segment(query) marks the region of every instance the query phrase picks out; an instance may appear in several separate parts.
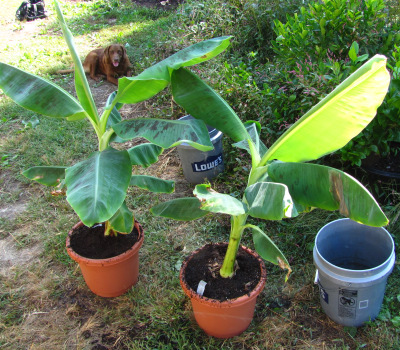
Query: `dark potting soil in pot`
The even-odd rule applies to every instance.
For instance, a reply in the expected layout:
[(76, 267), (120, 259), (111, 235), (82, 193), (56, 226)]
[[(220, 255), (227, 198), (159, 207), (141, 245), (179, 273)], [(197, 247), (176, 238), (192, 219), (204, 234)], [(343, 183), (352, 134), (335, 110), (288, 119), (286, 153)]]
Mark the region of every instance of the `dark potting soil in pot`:
[(184, 278), (192, 290), (197, 291), (198, 284), (202, 280), (207, 283), (203, 296), (221, 301), (236, 298), (249, 293), (253, 290), (260, 280), (261, 276), (260, 264), (257, 258), (247, 253), (243, 248), (239, 248), (237, 256), (236, 272), (234, 277), (230, 278), (222, 278), (219, 273), (226, 251), (227, 245), (215, 245), (209, 244), (205, 246), (188, 262)]
[(75, 252), (84, 257), (94, 259), (104, 259), (114, 257), (123, 253), (130, 249), (139, 239), (139, 234), (135, 227), (130, 234), (119, 234), (116, 236), (104, 236), (104, 225), (96, 225), (90, 228), (83, 225), (75, 229), (70, 238), (70, 246)]

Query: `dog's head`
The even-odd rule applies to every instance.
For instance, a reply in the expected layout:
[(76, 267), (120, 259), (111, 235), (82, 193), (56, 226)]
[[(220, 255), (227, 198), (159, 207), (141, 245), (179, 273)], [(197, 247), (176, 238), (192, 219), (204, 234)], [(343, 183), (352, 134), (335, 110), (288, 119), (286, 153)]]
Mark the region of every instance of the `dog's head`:
[(124, 46), (118, 44), (114, 44), (109, 46), (105, 49), (105, 53), (107, 57), (111, 63), (114, 67), (118, 67), (120, 63), (124, 60), (126, 54), (126, 50)]

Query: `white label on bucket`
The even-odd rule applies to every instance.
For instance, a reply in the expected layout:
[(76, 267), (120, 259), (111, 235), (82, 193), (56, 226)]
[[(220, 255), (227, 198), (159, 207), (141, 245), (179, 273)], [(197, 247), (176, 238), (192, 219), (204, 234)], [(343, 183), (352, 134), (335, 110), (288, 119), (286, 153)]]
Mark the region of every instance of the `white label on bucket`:
[(338, 299), (338, 316), (343, 317), (355, 319), (356, 317), (356, 312), (357, 300), (358, 292), (357, 290), (339, 289)]
[(369, 300), (362, 300), (364, 301), (360, 301), (359, 304), (359, 309), (363, 309), (368, 308), (368, 304)]
[(206, 157), (208, 158), (205, 161), (197, 162), (191, 164), (192, 166), (193, 172), (201, 172), (208, 171), (213, 169), (219, 165), (222, 164), (223, 160), (222, 157), (222, 153), (218, 155)]

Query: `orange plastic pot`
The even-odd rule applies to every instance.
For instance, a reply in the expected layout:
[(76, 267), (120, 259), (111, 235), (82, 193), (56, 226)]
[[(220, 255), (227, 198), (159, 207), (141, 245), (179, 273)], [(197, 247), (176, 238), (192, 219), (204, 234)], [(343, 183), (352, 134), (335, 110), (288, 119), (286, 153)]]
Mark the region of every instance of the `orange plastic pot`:
[(139, 223), (135, 221), (135, 227), (139, 233), (139, 240), (127, 251), (115, 257), (104, 259), (92, 259), (84, 257), (76, 253), (70, 246), (70, 237), (75, 229), (83, 225), (82, 221), (75, 225), (68, 234), (66, 242), (67, 251), (70, 257), (79, 264), (82, 274), (87, 285), (93, 293), (103, 297), (114, 297), (122, 295), (137, 283), (139, 272), (139, 250), (143, 243), (144, 237), (143, 229)]
[(243, 296), (225, 301), (221, 301), (201, 296), (195, 291), (189, 287), (185, 280), (185, 271), (188, 263), (201, 248), (192, 253), (183, 263), (180, 272), (180, 283), (186, 295), (190, 298), (195, 318), (198, 324), (208, 335), (220, 338), (230, 338), (238, 335), (245, 331), (249, 326), (253, 318), (257, 297), (263, 289), (266, 282), (266, 269), (263, 261), (258, 254), (245, 247), (242, 247), (245, 251), (254, 256), (258, 259), (260, 264), (261, 276), (260, 280), (254, 289), (249, 293)]

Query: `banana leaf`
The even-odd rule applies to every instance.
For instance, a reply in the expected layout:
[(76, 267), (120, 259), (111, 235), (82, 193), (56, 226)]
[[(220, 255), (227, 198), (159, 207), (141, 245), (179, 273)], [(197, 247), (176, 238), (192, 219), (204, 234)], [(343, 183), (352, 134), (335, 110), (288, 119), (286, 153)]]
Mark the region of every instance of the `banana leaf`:
[(25, 170), (22, 174), (28, 178), (44, 185), (51, 186), (58, 186), (61, 180), (65, 178), (65, 171), (68, 167), (54, 166), (35, 166)]
[(245, 196), (249, 209), (247, 213), (253, 217), (268, 220), (280, 220), (286, 217), (297, 216), (297, 211), (294, 209), (291, 197), (287, 186), (279, 183), (264, 182), (260, 182), (246, 188), (245, 192)]
[(96, 152), (87, 159), (78, 163), (71, 167), (66, 169), (67, 200), (72, 207), (86, 226), (90, 227), (96, 223), (105, 222), (111, 218), (121, 206), (125, 199), (131, 176), (131, 165), (129, 155), (127, 151), (118, 151), (110, 147), (101, 152)]
[(158, 156), (163, 153), (163, 148), (153, 144), (149, 143), (144, 143), (146, 144), (141, 144), (133, 147), (128, 150), (132, 165), (139, 165), (144, 167), (148, 167), (152, 164), (158, 161)]
[(194, 74), (183, 68), (173, 71), (171, 77), (171, 84), (174, 100), (181, 106), (191, 115), (195, 118), (203, 120), (206, 124), (214, 127), (237, 142), (250, 138), (244, 125), (236, 114), (226, 101), (220, 97), (217, 93), (198, 77)]
[(155, 193), (171, 193), (175, 190), (175, 185), (174, 181), (160, 179), (152, 176), (144, 175), (132, 175), (130, 182), (130, 184), (138, 187), (142, 189), (148, 190)]
[(57, 1), (54, 1), (54, 5), (56, 10), (58, 20), (62, 30), (65, 40), (67, 44), (74, 63), (75, 71), (75, 87), (78, 99), (91, 120), (95, 124), (97, 124), (99, 120), (97, 109), (86, 77), (80, 58), (77, 51), (75, 47), (74, 40), (73, 36), (66, 24), (61, 10)]
[(287, 280), (291, 272), (291, 269), (287, 260), (285, 256), (270, 238), (258, 227), (254, 225), (246, 225), (246, 228), (252, 228), (254, 246), (258, 254), (264, 259), (274, 264), (279, 265), (283, 269), (289, 269), (285, 280)]
[(124, 77), (119, 80), (118, 86), (117, 101), (124, 103), (136, 103), (152, 97), (165, 88), (171, 82), (171, 72), (182, 67), (194, 65), (208, 60), (216, 56), (225, 50), (229, 46), (231, 37), (229, 36), (224, 36), (203, 41), (190, 46), (181, 50), (175, 54), (156, 64), (148, 68), (137, 76), (133, 77)]
[(109, 222), (114, 230), (120, 233), (131, 233), (133, 229), (134, 223), (134, 219), (133, 214), (129, 209), (124, 201), (122, 205), (117, 211), (110, 219)]
[(290, 194), (293, 200), (299, 203), (308, 210), (315, 207), (328, 210), (339, 210), (341, 214), (355, 221), (371, 226), (375, 226), (379, 227), (387, 224), (388, 220), (373, 197), (363, 185), (351, 176), (339, 170), (325, 166), (315, 164), (301, 163), (294, 163), (274, 162), (269, 165), (268, 174), (272, 181), (285, 184), (289, 189)]
[(121, 138), (125, 140), (130, 140), (137, 137), (142, 137), (154, 144), (165, 149), (176, 146), (182, 143), (186, 143), (202, 151), (207, 151), (213, 149), (207, 128), (201, 121), (195, 120), (171, 120), (142, 118), (123, 121), (113, 126), (115, 133)]
[(391, 78), (386, 68), (386, 56), (376, 55), (339, 85), (338, 87), (312, 108), (279, 138), (269, 149), (262, 159), (259, 165), (265, 165), (267, 161), (276, 159), (289, 162), (303, 162), (317, 159), (342, 147), (362, 131), (375, 116), (377, 109), (382, 102), (387, 92)]
[(211, 189), (210, 185), (203, 184), (201, 185), (197, 185), (193, 192), (196, 197), (200, 200), (201, 204), (200, 208), (207, 211), (217, 213), (221, 213), (230, 215), (235, 216), (244, 214), (247, 212), (247, 208), (246, 204), (235, 198), (229, 195), (219, 193)]
[(180, 198), (165, 202), (159, 204), (152, 207), (150, 210), (153, 215), (172, 219), (182, 221), (188, 221), (198, 219), (208, 214), (208, 211), (201, 210), (200, 207), (201, 203), (198, 199), (193, 197), (187, 198)]
[(262, 156), (266, 153), (268, 149), (260, 139), (259, 134), (261, 127), (258, 122), (246, 122), (245, 125), (247, 131), (250, 137), (250, 140), (247, 139), (234, 143), (233, 146), (246, 150), (251, 156), (252, 154), (252, 159), (255, 160), (255, 164), (253, 164), (253, 167), (257, 166), (259, 161), (260, 161)]
[(11, 98), (14, 102), (23, 107), (34, 112), (47, 116), (57, 118), (65, 118), (68, 120), (79, 120), (84, 119), (87, 115), (84, 109), (76, 99), (62, 88), (35, 75), (28, 73), (17, 68), (0, 62), (0, 87), (7, 96)]

